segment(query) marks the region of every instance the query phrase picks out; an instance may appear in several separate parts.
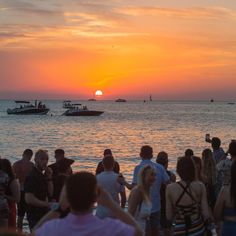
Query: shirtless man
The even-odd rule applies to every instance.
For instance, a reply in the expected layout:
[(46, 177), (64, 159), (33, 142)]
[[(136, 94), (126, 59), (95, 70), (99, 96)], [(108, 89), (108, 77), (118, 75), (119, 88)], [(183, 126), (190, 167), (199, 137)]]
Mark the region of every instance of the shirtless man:
[(23, 219), (26, 212), (26, 206), (25, 199), (24, 194), (25, 196), (24, 190), (24, 186), (25, 180), (28, 175), (31, 171), (34, 165), (32, 161), (31, 163), (31, 159), (33, 155), (33, 151), (31, 149), (27, 149), (23, 151), (22, 159), (17, 161), (13, 164), (13, 169), (16, 176), (19, 180), (20, 184), (21, 196), (20, 201), (17, 205), (18, 212), (17, 213), (18, 217), (17, 222), (17, 227), (22, 231)]

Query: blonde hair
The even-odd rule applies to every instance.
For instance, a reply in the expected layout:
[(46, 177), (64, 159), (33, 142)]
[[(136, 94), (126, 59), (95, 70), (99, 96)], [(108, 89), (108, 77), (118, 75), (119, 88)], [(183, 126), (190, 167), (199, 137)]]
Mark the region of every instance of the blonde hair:
[(149, 202), (150, 202), (150, 200), (149, 185), (148, 187), (145, 183), (145, 178), (147, 174), (151, 172), (155, 172), (154, 168), (149, 165), (145, 165), (147, 166), (142, 167), (140, 171), (139, 171), (137, 184), (142, 193), (144, 201)]

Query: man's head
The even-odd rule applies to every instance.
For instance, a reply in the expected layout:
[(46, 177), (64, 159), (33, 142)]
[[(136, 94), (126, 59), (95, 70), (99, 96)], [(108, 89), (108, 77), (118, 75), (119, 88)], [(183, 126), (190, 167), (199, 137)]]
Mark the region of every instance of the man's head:
[(162, 151), (158, 153), (156, 160), (156, 162), (164, 166), (165, 169), (169, 168), (168, 167), (168, 154), (166, 152)]
[(221, 144), (221, 140), (217, 137), (213, 137), (211, 141), (211, 143), (213, 150), (215, 150), (219, 149)]
[(72, 211), (79, 212), (85, 212), (89, 211), (96, 201), (97, 193), (97, 183), (96, 178), (92, 173), (86, 172), (79, 172), (77, 173), (72, 175), (67, 179), (66, 184), (66, 193), (68, 201), (72, 210)]
[(65, 156), (65, 151), (62, 149), (56, 149), (55, 152), (55, 158), (57, 163), (58, 161), (63, 159)]
[(153, 150), (151, 146), (147, 145), (141, 147), (140, 156), (142, 159), (148, 159), (148, 160), (152, 159), (153, 155)]
[(31, 160), (31, 159), (33, 155), (33, 151), (30, 149), (25, 149), (22, 155), (22, 157), (26, 159)]
[(48, 154), (46, 150), (39, 149), (35, 154), (35, 159), (34, 157), (35, 165), (40, 171), (41, 171), (45, 170), (47, 167), (48, 160), (49, 158)]
[(185, 152), (185, 157), (190, 157), (194, 155), (194, 153), (192, 149), (186, 149)]
[(104, 170), (113, 170), (114, 164), (114, 159), (112, 155), (106, 155), (103, 159), (102, 164), (103, 162)]
[(232, 141), (229, 145), (229, 150), (228, 151), (231, 156), (231, 157), (236, 158), (236, 141)]
[(112, 153), (111, 149), (105, 149), (104, 152), (104, 157), (107, 155), (112, 155)]

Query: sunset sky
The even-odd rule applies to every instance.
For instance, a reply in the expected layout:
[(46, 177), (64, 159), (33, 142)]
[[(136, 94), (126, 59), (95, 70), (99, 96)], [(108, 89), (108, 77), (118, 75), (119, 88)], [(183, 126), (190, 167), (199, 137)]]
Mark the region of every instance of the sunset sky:
[(103, 99), (113, 99), (119, 97), (130, 99), (146, 99), (151, 94), (154, 99), (236, 99), (236, 0), (43, 0), (0, 0), (0, 98), (13, 99), (36, 99), (40, 98), (85, 99), (92, 97), (98, 89), (103, 91)]

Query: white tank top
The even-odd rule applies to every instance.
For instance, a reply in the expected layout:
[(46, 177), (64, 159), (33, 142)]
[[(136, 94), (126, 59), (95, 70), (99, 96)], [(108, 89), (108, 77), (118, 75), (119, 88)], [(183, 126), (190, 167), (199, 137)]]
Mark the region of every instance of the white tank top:
[(135, 215), (135, 217), (134, 217), (137, 223), (138, 223), (142, 230), (144, 234), (143, 234), (144, 236), (145, 232), (146, 222), (149, 217), (151, 213), (151, 209), (152, 207), (151, 203), (143, 201), (138, 205)]

